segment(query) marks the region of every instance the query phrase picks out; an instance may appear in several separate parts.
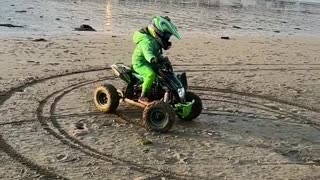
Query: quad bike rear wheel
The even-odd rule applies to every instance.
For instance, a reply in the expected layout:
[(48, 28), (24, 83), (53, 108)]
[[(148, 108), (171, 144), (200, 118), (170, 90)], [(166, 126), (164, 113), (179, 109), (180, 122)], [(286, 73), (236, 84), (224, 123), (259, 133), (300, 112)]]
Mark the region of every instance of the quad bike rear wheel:
[(94, 102), (97, 108), (102, 112), (108, 113), (113, 112), (116, 110), (119, 104), (119, 102), (120, 98), (116, 88), (112, 85), (107, 83), (100, 86), (95, 90), (94, 95)]
[(145, 108), (143, 114), (143, 119), (142, 117), (144, 127), (151, 131), (162, 133), (169, 131), (172, 127), (175, 121), (175, 113), (172, 107), (168, 104), (162, 101), (154, 101)]
[(201, 114), (203, 106), (202, 105), (202, 101), (200, 97), (194, 93), (189, 91), (187, 91), (186, 94), (186, 100), (187, 102), (191, 102), (193, 100), (195, 101), (193, 105), (192, 104), (192, 109), (189, 115), (185, 117), (184, 118), (178, 115), (182, 120), (187, 121), (191, 121), (196, 118)]

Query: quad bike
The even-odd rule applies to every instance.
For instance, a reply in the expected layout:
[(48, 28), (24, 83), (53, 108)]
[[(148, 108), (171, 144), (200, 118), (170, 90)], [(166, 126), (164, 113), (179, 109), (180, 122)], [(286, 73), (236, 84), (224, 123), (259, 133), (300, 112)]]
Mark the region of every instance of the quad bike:
[(151, 103), (147, 106), (140, 103), (138, 101), (142, 91), (143, 78), (132, 69), (119, 62), (110, 66), (115, 75), (125, 81), (127, 85), (122, 91), (118, 90), (112, 85), (107, 83), (100, 86), (94, 91), (94, 102), (96, 106), (100, 111), (108, 113), (115, 112), (119, 104), (119, 101), (122, 100), (127, 103), (132, 104), (139, 107), (144, 108), (142, 119), (144, 127), (151, 131), (164, 132), (170, 130), (174, 123), (176, 115), (186, 121), (190, 121), (198, 117), (202, 110), (202, 102), (199, 96), (192, 92), (187, 90), (188, 87), (187, 82), (186, 73), (174, 73), (170, 61), (168, 60), (156, 66), (155, 71), (157, 73), (157, 77), (153, 84), (148, 98)]

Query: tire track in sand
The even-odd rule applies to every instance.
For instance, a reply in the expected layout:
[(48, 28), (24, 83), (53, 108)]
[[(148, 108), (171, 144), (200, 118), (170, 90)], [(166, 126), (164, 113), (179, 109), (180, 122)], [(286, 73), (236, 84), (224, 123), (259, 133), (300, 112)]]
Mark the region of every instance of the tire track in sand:
[[(54, 116), (56, 107), (58, 102), (66, 95), (72, 91), (84, 86), (94, 83), (99, 81), (90, 81), (83, 83), (78, 83), (54, 92), (41, 101), (39, 106), (37, 110), (37, 116), (39, 121), (44, 128), (52, 135), (58, 139), (63, 143), (67, 145), (84, 153), (89, 156), (116, 164), (121, 165), (129, 165), (131, 169), (140, 172), (148, 174), (152, 174), (156, 177), (166, 177), (172, 179), (187, 179), (185, 178), (194, 179), (205, 179), (204, 177), (187, 175), (180, 174), (172, 172), (169, 172), (165, 170), (161, 170), (154, 168), (137, 164), (131, 161), (130, 161), (116, 157), (111, 154), (104, 153), (97, 150), (83, 143), (77, 139), (71, 136), (64, 130), (62, 128), (56, 119), (56, 116)], [(48, 124), (46, 122), (46, 118), (42, 114), (43, 110), (42, 110), (45, 105), (50, 98), (59, 93), (62, 93), (56, 97), (50, 107), (50, 117), (47, 118), (51, 120), (53, 125), (62, 135), (57, 134), (56, 132), (49, 128)], [(127, 119), (124, 119), (121, 113), (116, 113), (117, 116), (124, 120), (128, 121)], [(143, 127), (139, 124), (135, 123), (133, 124)], [(129, 120), (131, 123), (133, 122)]]
[[(17, 161), (31, 169), (46, 177), (50, 178), (67, 179), (54, 173), (54, 172), (46, 170), (46, 169), (26, 158), (20, 154), (7, 143), (0, 134), (0, 140), (1, 144), (0, 149), (12, 158)], [(227, 89), (220, 89), (207, 87), (191, 86), (190, 89), (209, 92), (219, 92), (231, 94), (235, 94), (250, 97), (263, 99), (297, 107), (305, 109), (311, 111), (319, 113), (320, 111), (319, 109), (284, 100), (280, 100), (272, 97), (264, 96), (242, 92), (238, 92), (233, 90)], [(66, 76), (71, 75), (84, 73), (89, 72), (100, 71), (110, 69), (109, 67), (105, 68), (96, 68), (79, 71), (64, 73), (66, 74), (60, 74), (53, 76), (46, 77), (42, 79), (35, 79), (19, 86), (11, 89), (0, 96), (0, 106), (7, 100), (16, 92), (24, 90), (26, 88), (45, 81), (52, 79)], [(40, 105), (42, 102), (42, 107), (39, 105), (37, 112), (39, 122), (43, 125), (43, 128), (52, 134), (56, 138), (61, 140), (62, 142), (71, 145), (69, 146), (76, 149), (80, 149), (82, 145), (76, 144), (74, 140), (68, 140), (57, 133), (48, 127), (46, 123), (46, 118), (40, 116), (42, 112), (41, 108), (44, 106), (46, 101), (50, 98), (59, 93), (59, 92), (54, 93), (56, 94), (52, 94), (45, 99), (40, 102)], [(118, 160), (111, 157), (108, 158), (109, 154), (102, 155), (97, 152), (89, 146), (88, 147), (89, 150), (94, 150), (91, 152), (87, 152), (92, 156), (100, 159), (104, 159), (110, 161), (118, 161), (124, 163), (127, 161)], [(14, 124), (18, 125), (24, 123), (32, 122), (35, 120), (23, 120), (25, 121), (20, 121), (4, 123), (0, 124), (1, 125)], [(169, 175), (163, 175), (167, 177), (180, 178), (175, 176)], [(79, 84), (72, 88), (76, 89), (78, 85), (79, 87), (84, 86), (83, 84), (79, 85)], [(116, 114), (121, 118), (128, 121), (128, 119), (121, 117), (121, 114)], [(140, 166), (136, 169), (140, 172)], [(155, 175), (159, 175), (158, 171), (156, 171)], [(203, 71), (202, 69), (197, 71)], [(56, 124), (55, 126), (60, 127)], [(318, 70), (317, 68), (313, 70)], [(60, 99), (63, 97), (61, 95)], [(84, 147), (88, 146), (86, 144)], [(90, 82), (89, 84), (94, 82)], [(66, 93), (62, 93), (65, 95)], [(54, 118), (52, 121), (54, 122)]]
[[(23, 165), (27, 167), (31, 170), (34, 170), (45, 178), (64, 179), (68, 179), (57, 174), (47, 168), (37, 164), (33, 162), (29, 159), (25, 157), (18, 152), (4, 140), (1, 134), (0, 135), (0, 149), (13, 159)], [(107, 68), (87, 69), (85, 70), (73, 72), (69, 72), (64, 74), (60, 74), (52, 76), (41, 78), (43, 79), (34, 79), (31, 81), (10, 89), (0, 95), (0, 106), (1, 106), (15, 93), (19, 91), (23, 91), (26, 88), (34, 85), (48, 80), (65, 76), (83, 73), (95, 71), (99, 71), (103, 70), (110, 69), (109, 67)], [(5, 123), (1, 123), (5, 125), (8, 124), (21, 124), (26, 123), (31, 121), (29, 120), (24, 120), (24, 121)]]

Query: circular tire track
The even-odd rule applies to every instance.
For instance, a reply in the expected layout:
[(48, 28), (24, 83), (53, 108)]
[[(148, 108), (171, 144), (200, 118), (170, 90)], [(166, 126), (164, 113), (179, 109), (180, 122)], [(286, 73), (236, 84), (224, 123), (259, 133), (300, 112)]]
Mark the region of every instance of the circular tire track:
[(5, 141), (2, 137), (2, 135), (0, 135), (0, 145), (1, 143), (0, 149), (13, 159), (21, 164), (26, 166), (31, 170), (35, 171), (43, 176), (42, 177), (42, 178), (49, 179), (63, 179), (67, 180), (69, 178), (66, 178), (55, 173), (51, 170), (45, 167), (43, 167), (33, 162), (19, 153)]
[(11, 125), (21, 125), (22, 124), (36, 122), (37, 120), (36, 119), (32, 119), (30, 120), (26, 120), (18, 121), (14, 121), (2, 123), (0, 123), (0, 126)]
[(312, 111), (318, 113), (320, 113), (320, 109), (313, 107), (307, 106), (297, 103), (289, 101), (279, 99), (269, 96), (255, 94), (244, 92), (242, 92), (230, 89), (224, 89), (208, 87), (194, 86), (190, 86), (190, 89), (203, 91), (212, 92), (218, 92), (230, 94), (234, 94), (242, 96), (250, 97), (255, 98), (262, 99), (275, 102), (282, 104), (293, 106), (300, 108), (301, 108)]
[[(62, 129), (59, 124), (56, 120), (56, 117), (52, 115), (55, 113), (56, 105), (61, 98), (71, 92), (71, 91), (76, 89), (82, 86), (87, 85), (85, 84), (78, 86), (66, 91), (65, 91), (60, 95), (54, 99), (54, 103), (51, 105), (50, 110), (50, 118), (54, 125), (60, 132), (62, 134), (68, 139), (84, 148), (89, 150), (102, 156), (104, 156), (110, 158), (110, 154), (106, 154), (98, 151), (94, 149), (89, 146), (84, 144), (70, 136), (67, 132)], [(250, 105), (251, 104), (256, 104), (260, 105), (262, 105), (257, 103), (252, 101), (244, 100), (244, 101), (249, 103), (250, 104), (245, 104), (237, 103), (230, 101), (217, 101), (222, 102), (233, 103), (244, 106), (248, 106), (252, 108), (260, 109), (266, 111), (274, 113), (290, 115), (292, 119), (299, 120), (294, 114), (290, 112), (284, 111), (278, 112), (280, 111), (273, 110), (269, 107), (263, 104), (264, 108), (256, 106)], [(120, 112), (116, 112), (116, 115), (122, 119), (129, 122), (139, 126), (143, 127), (142, 125), (131, 120), (125, 116), (123, 116)], [(141, 167), (137, 168), (134, 168), (135, 170), (146, 173), (152, 174), (152, 172), (148, 172), (144, 169), (150, 169), (150, 167)], [(123, 160), (124, 159), (119, 159), (111, 156), (114, 160), (124, 162), (127, 164), (135, 166), (132, 162)], [(313, 165), (315, 164), (295, 163), (281, 163), (284, 164), (292, 164), (309, 165)], [(204, 88), (205, 87), (191, 87), (191, 89), (196, 90)], [(258, 165), (268, 165), (273, 164), (271, 163), (261, 163)], [(206, 90), (202, 92), (217, 92), (215, 91), (206, 89)], [(229, 96), (221, 96), (215, 95), (219, 97), (230, 98)], [(217, 100), (211, 99), (203, 99), (206, 100), (211, 101), (215, 101)], [(162, 176), (174, 178), (170, 176), (163, 175)], [(196, 178), (195, 176), (191, 176), (190, 178)], [(154, 172), (158, 171), (155, 169), (153, 169)], [(307, 124), (304, 122), (299, 122), (305, 124)], [(280, 164), (278, 163), (273, 163), (275, 164)], [(301, 118), (300, 115), (299, 118)]]
[[(65, 144), (67, 144), (71, 147), (79, 150), (92, 157), (109, 161), (114, 163), (125, 164), (133, 166), (133, 169), (140, 172), (151, 173), (158, 177), (163, 176), (177, 179), (186, 178), (201, 178), (201, 177), (181, 175), (169, 172), (161, 171), (138, 165), (131, 162), (114, 157), (110, 154), (102, 153), (82, 143), (76, 139), (70, 136), (64, 131), (63, 131), (53, 115), (57, 102), (65, 95), (69, 92), (83, 86), (97, 82), (98, 81), (91, 81), (89, 82), (83, 82), (67, 87), (72, 89), (66, 90), (64, 89), (51, 94), (41, 101), (37, 111), (38, 120), (46, 131)], [(195, 86), (190, 86), (190, 89), (205, 92), (218, 92), (243, 96), (254, 98), (262, 99), (301, 108), (318, 113), (320, 113), (320, 109), (315, 108), (288, 101), (276, 99), (272, 97), (236, 91), (228, 89), (223, 89)], [(33, 162), (17, 152), (0, 136), (0, 142), (2, 145), (0, 148), (2, 150), (13, 159), (44, 176), (50, 178), (67, 179), (56, 174), (52, 171), (49, 171)], [(35, 80), (32, 81), (12, 89), (6, 92), (0, 96), (0, 106), (16, 92), (21, 91), (26, 88), (48, 80), (65, 76), (89, 72), (100, 71), (111, 68), (97, 68), (80, 71), (66, 73)], [(60, 92), (64, 92), (56, 98), (51, 106), (50, 112), (51, 114), (50, 119), (55, 127), (59, 130), (62, 135), (58, 134), (50, 128), (46, 122), (47, 118), (42, 116), (42, 108), (49, 99)], [(19, 121), (0, 124), (0, 125), (15, 124), (19, 125), (23, 123), (34, 122), (34, 120), (25, 120), (23, 121)], [(130, 122), (133, 122), (121, 114), (117, 113), (119, 117)], [(293, 118), (297, 116), (289, 112), (283, 112), (288, 115), (292, 115)], [(319, 127), (319, 125), (308, 120), (311, 125)], [(189, 72), (194, 72), (194, 70), (190, 70)], [(212, 99), (208, 99), (206, 100), (212, 101)], [(202, 69), (197, 71), (203, 71)], [(253, 108), (257, 108), (255, 105)]]
[[(52, 179), (68, 179), (66, 178), (54, 173), (51, 169), (49, 172), (48, 168), (45, 168), (33, 162), (19, 153), (6, 142), (3, 138), (1, 134), (0, 135), (0, 145), (1, 143), (0, 149), (13, 159), (32, 170), (34, 170), (45, 178)], [(53, 76), (46, 77), (42, 79), (35, 79), (31, 81), (21, 85), (17, 87), (15, 87), (4, 93), (0, 95), (0, 107), (5, 102), (16, 92), (22, 91), (24, 89), (33, 85), (52, 79), (65, 76), (76, 74), (84, 73), (88, 72), (105, 70), (111, 68), (107, 67), (109, 68), (101, 68), (82, 70), (83, 71), (69, 72), (64, 74), (60, 74)], [(21, 124), (29, 122), (31, 122), (27, 120), (23, 121), (6, 123), (2, 123), (5, 125), (10, 124)]]
[[(136, 164), (136, 163), (112, 156), (112, 154), (107, 154), (99, 151), (83, 143), (77, 139), (69, 135), (66, 131), (62, 129), (60, 125), (57, 121), (55, 115), (54, 117), (56, 106), (60, 99), (72, 91), (78, 88), (94, 83), (99, 81), (90, 81), (83, 83), (78, 83), (62, 89), (54, 92), (41, 101), (39, 106), (37, 110), (37, 116), (39, 121), (46, 131), (47, 131), (52, 135), (63, 142), (64, 144), (68, 145), (73, 148), (79, 150), (87, 155), (92, 157), (110, 162), (113, 164), (124, 165), (129, 165), (131, 169), (140, 172), (148, 174), (154, 174), (153, 178), (156, 177), (165, 177), (173, 179), (179, 179), (192, 178), (201, 179), (204, 177), (195, 176), (191, 176), (179, 174), (146, 166)], [(53, 125), (62, 135), (62, 136), (58, 134), (50, 128), (46, 122), (46, 118), (42, 114), (42, 110), (47, 101), (52, 97), (58, 93), (62, 93), (56, 97), (50, 107), (50, 117), (47, 119), (50, 119)], [(133, 122), (128, 119), (124, 118), (120, 113), (116, 113), (116, 115), (124, 120), (131, 122)], [(140, 126), (140, 124), (134, 124)], [(110, 80), (109, 79), (104, 80)]]
[[(316, 122), (314, 122), (306, 117), (302, 115), (296, 114), (292, 112), (281, 109), (277, 110), (264, 104), (261, 104), (253, 101), (241, 99), (229, 96), (221, 95), (215, 95), (203, 93), (200, 94), (221, 98), (239, 101), (245, 102), (247, 103), (242, 103), (226, 100), (220, 100), (209, 98), (202, 98), (203, 100), (221, 102), (243, 106), (258, 109), (280, 115), (283, 115), (292, 119), (296, 121), (296, 123), (303, 124), (307, 124), (312, 126), (316, 129), (320, 130), (320, 124)], [(208, 88), (207, 92), (213, 92), (230, 91), (227, 89), (219, 89), (218, 91), (214, 91)], [(248, 95), (244, 97), (249, 97), (253, 98), (254, 97), (249, 94)], [(192, 88), (191, 86), (191, 89), (199, 91), (198, 90), (198, 89), (194, 87)], [(309, 107), (306, 107), (302, 109), (305, 109)], [(200, 87), (201, 89), (204, 87)], [(299, 106), (295, 106), (293, 107), (297, 107)], [(272, 101), (275, 102), (277, 101)], [(318, 111), (313, 111), (316, 112)]]

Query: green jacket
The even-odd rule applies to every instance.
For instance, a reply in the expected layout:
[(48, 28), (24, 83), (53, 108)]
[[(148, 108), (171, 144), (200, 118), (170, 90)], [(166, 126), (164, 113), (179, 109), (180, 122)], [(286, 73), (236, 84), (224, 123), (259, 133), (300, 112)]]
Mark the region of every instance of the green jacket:
[(161, 47), (156, 40), (151, 35), (137, 31), (136, 31), (133, 36), (133, 41), (137, 44), (133, 54), (132, 57), (132, 65), (135, 66), (139, 66), (144, 64), (147, 62), (151, 63), (151, 59), (155, 57), (159, 57), (161, 54)]

